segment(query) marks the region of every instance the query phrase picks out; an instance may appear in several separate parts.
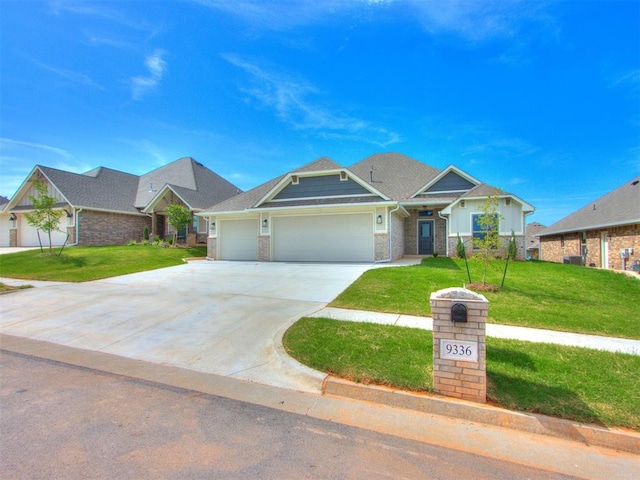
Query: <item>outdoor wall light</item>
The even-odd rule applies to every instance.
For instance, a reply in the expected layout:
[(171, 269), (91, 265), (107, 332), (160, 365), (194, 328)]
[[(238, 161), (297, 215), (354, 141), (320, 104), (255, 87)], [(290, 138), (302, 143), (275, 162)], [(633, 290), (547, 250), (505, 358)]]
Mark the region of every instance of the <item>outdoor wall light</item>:
[(67, 218), (71, 218), (73, 217), (73, 213), (68, 211), (65, 208), (64, 210), (66, 214)]
[(214, 221), (215, 222), (211, 222), (211, 227), (215, 229), (216, 226), (216, 222)]
[(262, 224), (263, 228), (267, 228), (268, 226), (268, 219), (265, 218), (262, 222)]
[(376, 223), (378, 224), (382, 224), (383, 222), (382, 215), (377, 215)]
[(10, 216), (10, 221), (12, 221), (12, 222), (17, 220), (17, 217), (15, 213), (12, 213)]

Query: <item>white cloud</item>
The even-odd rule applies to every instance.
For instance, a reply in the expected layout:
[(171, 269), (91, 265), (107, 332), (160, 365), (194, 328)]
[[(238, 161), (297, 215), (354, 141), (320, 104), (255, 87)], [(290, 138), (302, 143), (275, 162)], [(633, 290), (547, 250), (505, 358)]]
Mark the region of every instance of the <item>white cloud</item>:
[(8, 138), (0, 138), (0, 150), (4, 150), (13, 147), (25, 147), (29, 149), (33, 149), (38, 150), (49, 152), (68, 159), (72, 159), (73, 157), (70, 153), (63, 149), (56, 147), (44, 144), (39, 143), (16, 140)]
[(348, 1), (328, 0), (314, 2), (306, 0), (291, 0), (284, 2), (267, 2), (252, 0), (229, 1), (225, 0), (191, 0), (195, 3), (235, 15), (256, 26), (273, 30), (284, 30), (343, 18), (350, 13), (362, 21), (392, 21), (401, 16), (417, 19), (426, 31), (432, 34), (451, 34), (474, 42), (503, 37), (514, 38), (522, 29), (524, 24), (533, 22), (548, 28), (556, 29), (555, 20), (546, 13), (549, 2), (520, 0), (355, 0)]
[(399, 136), (393, 132), (342, 112), (336, 109), (321, 105), (309, 98), (320, 94), (318, 89), (305, 80), (263, 68), (237, 55), (223, 55), (224, 59), (250, 74), (253, 81), (253, 86), (241, 89), (248, 95), (250, 100), (255, 100), (262, 106), (273, 110), (278, 118), (296, 130), (312, 131), (320, 137), (346, 139), (363, 141), (384, 147), (399, 141)]
[[(152, 141), (147, 139), (133, 140), (123, 139), (122, 142), (141, 152), (149, 157), (155, 159), (157, 166), (163, 166), (167, 164), (168, 160), (166, 154), (167, 149), (159, 146)], [(143, 171), (148, 171), (148, 168)]]
[(85, 85), (104, 90), (102, 86), (94, 81), (88, 76), (82, 73), (75, 72), (64, 68), (56, 67), (40, 62), (36, 60), (32, 60), (34, 64), (41, 68), (51, 72), (71, 82), (76, 84)]
[(132, 90), (132, 98), (135, 100), (141, 100), (146, 93), (158, 87), (166, 71), (167, 67), (166, 61), (162, 58), (165, 52), (161, 50), (157, 50), (145, 58), (144, 64), (150, 74), (147, 76), (138, 76), (132, 77), (130, 81)]

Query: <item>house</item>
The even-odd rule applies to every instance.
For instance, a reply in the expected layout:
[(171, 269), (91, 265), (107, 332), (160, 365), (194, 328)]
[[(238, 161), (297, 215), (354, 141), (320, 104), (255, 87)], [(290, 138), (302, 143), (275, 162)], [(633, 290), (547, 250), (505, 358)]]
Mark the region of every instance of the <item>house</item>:
[[(103, 167), (79, 174), (39, 165), (35, 166), (14, 195), (0, 211), (0, 234), (3, 246), (29, 246), (48, 245), (48, 238), (27, 223), (25, 214), (33, 208), (29, 196), (38, 196), (33, 184), (36, 179), (48, 186), (48, 195), (57, 198), (56, 207), (64, 211), (58, 230), (53, 232), (52, 245), (122, 245), (132, 240), (140, 241), (146, 228), (152, 237), (157, 236), (162, 238), (171, 233), (166, 217), (166, 205), (178, 203), (196, 213), (211, 205), (232, 197), (241, 192), (238, 188), (192, 158), (185, 157), (143, 175), (139, 176)], [(204, 218), (194, 216), (194, 223), (188, 227), (185, 237), (189, 244), (206, 243), (208, 227)]]
[(588, 204), (538, 233), (540, 240), (540, 254), (542, 260), (554, 262), (576, 263), (606, 269), (627, 269), (640, 258), (640, 175), (600, 198)]
[(515, 196), (485, 184), (454, 166), (440, 170), (398, 153), (374, 154), (347, 169), (326, 157), (319, 159), (218, 204), (197, 215), (209, 219), (208, 257), (215, 259), (273, 261), (322, 261), (377, 262), (394, 260), (406, 255), (454, 255), (458, 234), (470, 245), (473, 236), (482, 234), (477, 227), (477, 220), (481, 214), (480, 207), (490, 195), (499, 197), (500, 234), (508, 238), (513, 230), (517, 238), (520, 258), (524, 257), (525, 216), (535, 210), (532, 206)]
[(539, 260), (540, 243), (538, 233), (547, 227), (537, 222), (533, 222), (526, 225), (526, 259)]

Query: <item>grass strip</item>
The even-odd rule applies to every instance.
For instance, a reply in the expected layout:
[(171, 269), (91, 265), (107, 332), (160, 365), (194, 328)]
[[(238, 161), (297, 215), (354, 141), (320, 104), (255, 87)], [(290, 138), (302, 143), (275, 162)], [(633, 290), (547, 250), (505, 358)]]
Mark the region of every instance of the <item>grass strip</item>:
[[(487, 360), (488, 398), (493, 404), (513, 410), (544, 414), (580, 422), (615, 427), (624, 427), (640, 431), (640, 384), (637, 380), (640, 369), (640, 356), (627, 355), (580, 348), (491, 338), (487, 338)], [(284, 344), (288, 353), (302, 363), (312, 368), (360, 383), (385, 385), (411, 391), (432, 391), (432, 331), (375, 324), (346, 322), (317, 318), (303, 318), (291, 327), (284, 336)]]
[(38, 250), (30, 250), (0, 256), (0, 276), (21, 279), (78, 282), (83, 282), (161, 268), (183, 264), (183, 258), (192, 257), (206, 257), (206, 247), (180, 248), (164, 248), (153, 246), (131, 245), (133, 246), (85, 247), (66, 247), (60, 256), (52, 256), (42, 253)]

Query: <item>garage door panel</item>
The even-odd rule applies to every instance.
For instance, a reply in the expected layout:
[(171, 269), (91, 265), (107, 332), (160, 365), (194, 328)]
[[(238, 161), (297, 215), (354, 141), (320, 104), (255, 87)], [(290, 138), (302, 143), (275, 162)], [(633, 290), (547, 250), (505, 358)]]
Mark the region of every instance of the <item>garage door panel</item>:
[(219, 222), (219, 227), (220, 259), (225, 260), (257, 260), (258, 254), (258, 222), (254, 219), (248, 220), (226, 220)]
[[(39, 231), (28, 223), (24, 217), (20, 219), (19, 232), (19, 236), (18, 245), (22, 247), (35, 247), (40, 246), (40, 242), (44, 248), (44, 246), (49, 247), (49, 237), (47, 232), (43, 231)], [(60, 231), (52, 231), (51, 234), (52, 246), (63, 246), (67, 238), (66, 224), (67, 219), (64, 215), (58, 226)], [(39, 234), (40, 241), (38, 239)]]
[(369, 262), (374, 260), (373, 219), (372, 214), (344, 214), (342, 215), (330, 215), (274, 217), (272, 235), (274, 261), (347, 261)]

